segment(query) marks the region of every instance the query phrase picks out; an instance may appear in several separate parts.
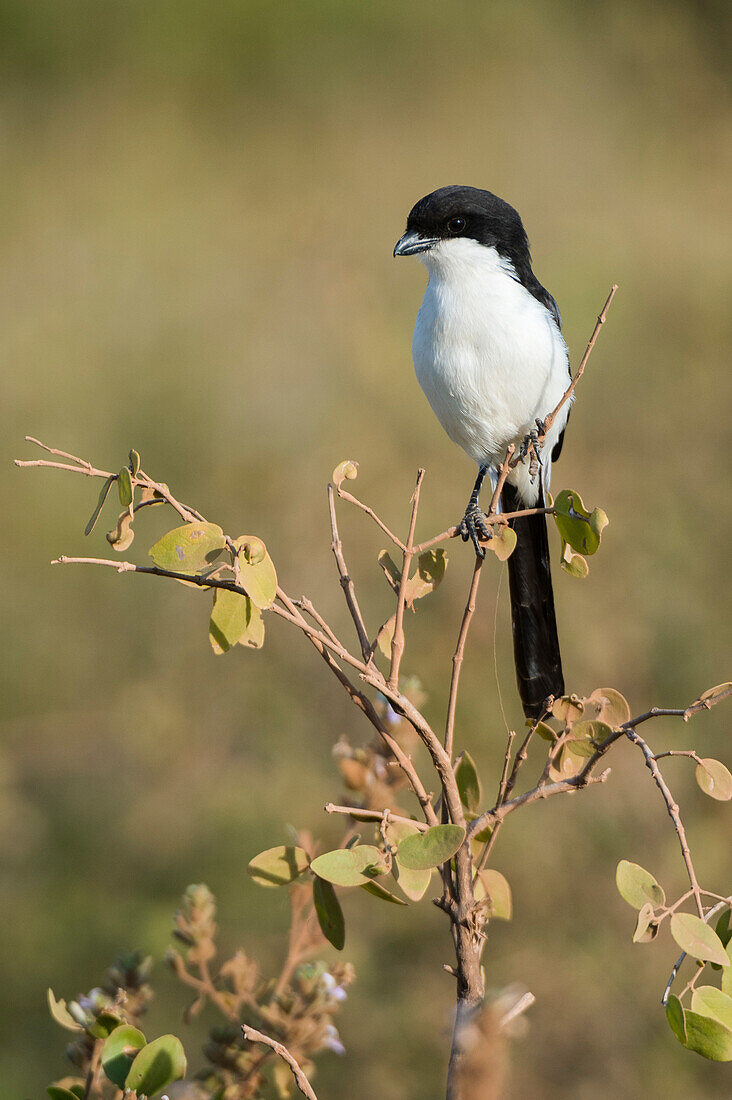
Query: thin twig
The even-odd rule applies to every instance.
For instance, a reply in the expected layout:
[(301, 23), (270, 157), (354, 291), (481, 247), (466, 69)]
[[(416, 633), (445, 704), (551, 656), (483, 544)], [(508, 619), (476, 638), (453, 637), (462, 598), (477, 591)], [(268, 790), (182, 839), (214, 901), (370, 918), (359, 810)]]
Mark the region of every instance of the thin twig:
[(415, 488), (412, 498), (412, 507), (409, 531), (406, 544), (403, 553), (403, 563), (399, 586), (394, 632), (391, 645), (391, 661), (388, 682), (390, 688), (398, 689), (400, 665), (405, 646), (403, 620), (406, 603), (405, 596), (413, 554), (414, 536), (422, 481), (425, 473), (424, 468), (419, 468)]
[(475, 610), (483, 559), (476, 554), (474, 568), (467, 602), (464, 610), (456, 647), (452, 662), (452, 671), (445, 729), (444, 744), (447, 755), (452, 759), (453, 749), (455, 717), (459, 684), (467, 638), (472, 618)]
[(374, 810), (353, 806), (338, 805), (331, 803), (326, 803), (323, 810), (329, 814), (339, 814), (352, 816), (357, 820), (366, 819), (376, 821), (385, 821), (411, 825), (420, 831), (426, 831), (429, 825), (404, 816), (394, 813), (390, 809), (380, 810)]
[[(556, 510), (552, 507), (537, 507), (493, 515), (485, 514), (484, 518), (486, 523), (490, 525), (504, 525), (509, 521), (534, 515), (552, 515)], [(455, 525), (435, 536), (415, 546), (413, 550), (414, 554), (418, 555), (438, 544), (456, 537), (460, 534), (459, 526)]]
[(241, 1029), (245, 1039), (251, 1042), (259, 1042), (271, 1048), (290, 1067), (296, 1083), (301, 1093), (310, 1100), (317, 1100), (317, 1096), (298, 1063), (294, 1057), (284, 1045), (244, 1023)]
[(567, 389), (556, 406), (548, 416), (544, 418), (542, 429), (538, 437), (538, 444), (543, 443), (557, 416), (562, 407), (570, 400), (579, 381), (582, 376), (600, 331), (606, 320), (607, 312), (618, 288), (617, 284), (613, 284), (609, 294), (599, 315), (579, 366)]
[(332, 540), (331, 548), (335, 558), (342, 588), (350, 614), (356, 629), (363, 658), (367, 664), (371, 658), (371, 650), (370, 643), (356, 595), (353, 581), (349, 574), (343, 552), (343, 548), (338, 529), (335, 505), (334, 486), (331, 482), (328, 486), (328, 498)]
[(352, 504), (368, 515), (387, 536), (402, 552), (405, 550), (405, 545), (388, 527), (380, 518), (374, 510), (347, 491), (339, 487), (335, 487), (339, 498)]
[(704, 913), (698, 881), (689, 848), (684, 827), (680, 815), (679, 808), (668, 787), (657, 764), (655, 756), (646, 742), (633, 728), (626, 729), (626, 735), (631, 742), (641, 749), (647, 765), (660, 791), (674, 825), (678, 838), (691, 887), (693, 891), (699, 916), (703, 919)]

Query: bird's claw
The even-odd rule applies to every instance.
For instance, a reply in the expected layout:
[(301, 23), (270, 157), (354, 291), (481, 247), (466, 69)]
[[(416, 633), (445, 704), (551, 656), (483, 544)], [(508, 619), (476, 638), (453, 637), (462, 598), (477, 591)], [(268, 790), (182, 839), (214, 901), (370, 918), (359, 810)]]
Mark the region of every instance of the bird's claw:
[(477, 556), (481, 558), (485, 558), (485, 549), (480, 543), (480, 538), (487, 542), (492, 536), (491, 529), (485, 521), (484, 514), (476, 502), (472, 501), (467, 506), (465, 514), (458, 527), (458, 533), (465, 543), (471, 539)]
[(531, 429), (524, 438), (519, 453), (519, 461), (523, 462), (529, 456), (529, 480), (533, 483), (543, 464), (541, 456), (541, 451), (543, 444), (539, 442), (539, 436), (545, 434), (545, 428), (544, 421), (537, 419), (535, 428)]

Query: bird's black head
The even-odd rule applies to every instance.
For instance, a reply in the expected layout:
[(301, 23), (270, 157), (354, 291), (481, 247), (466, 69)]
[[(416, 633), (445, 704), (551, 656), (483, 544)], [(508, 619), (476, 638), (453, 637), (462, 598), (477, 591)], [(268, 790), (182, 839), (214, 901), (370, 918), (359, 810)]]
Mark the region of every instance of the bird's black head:
[(419, 200), (409, 213), (406, 231), (395, 247), (394, 256), (411, 255), (426, 252), (442, 241), (458, 238), (468, 238), (488, 247), (492, 247), (517, 267), (530, 263), (528, 240), (519, 214), (513, 207), (489, 191), (466, 186), (449, 186), (438, 189)]

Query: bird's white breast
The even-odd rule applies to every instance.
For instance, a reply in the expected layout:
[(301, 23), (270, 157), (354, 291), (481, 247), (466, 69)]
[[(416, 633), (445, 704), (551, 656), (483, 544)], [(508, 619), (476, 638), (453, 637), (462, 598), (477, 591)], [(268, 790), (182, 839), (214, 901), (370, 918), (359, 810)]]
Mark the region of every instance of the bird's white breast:
[[(510, 264), (494, 250), (469, 239), (460, 238), (439, 243), (421, 256), (429, 270), (429, 282), (414, 330), (413, 355), (417, 378), (431, 406), (448, 435), (479, 464), (494, 467), (502, 461), (508, 443), (520, 444), (537, 419), (546, 416), (559, 401), (569, 382), (567, 350), (557, 324), (547, 309), (518, 282)], [(513, 476), (528, 504), (537, 498), (538, 486), (529, 486), (527, 467), (520, 467)], [(570, 411), (565, 405), (547, 438), (544, 455), (547, 460)]]

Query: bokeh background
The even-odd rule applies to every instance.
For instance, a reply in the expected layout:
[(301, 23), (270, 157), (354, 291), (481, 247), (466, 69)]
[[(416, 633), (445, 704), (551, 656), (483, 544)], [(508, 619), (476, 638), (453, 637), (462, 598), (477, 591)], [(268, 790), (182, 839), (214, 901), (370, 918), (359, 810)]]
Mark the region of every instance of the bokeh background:
[[(556, 589), (568, 684), (580, 693), (611, 684), (625, 692), (635, 712), (653, 704), (679, 706), (730, 675), (729, 373), (728, 364), (730, 118), (722, 3), (420, 2), (316, 0), (58, 4), (57, 0), (4, 0), (0, 6), (2, 185), (0, 332), (3, 365), (4, 641), (0, 767), (2, 1096), (35, 1098), (64, 1069), (64, 1036), (46, 1015), (45, 986), (68, 998), (93, 986), (122, 945), (163, 956), (178, 895), (190, 881), (206, 881), (219, 898), (223, 946), (243, 945), (273, 967), (281, 956), (287, 898), (252, 885), (244, 869), (253, 852), (284, 839), (286, 822), (335, 840), (338, 828), (320, 809), (341, 792), (329, 749), (342, 732), (355, 741), (369, 736), (305, 641), (272, 622), (265, 650), (213, 657), (206, 638), (208, 599), (177, 586), (95, 570), (49, 568), (57, 554), (105, 554), (113, 506), (90, 540), (81, 535), (99, 488), (81, 477), (13, 468), (13, 456), (36, 457), (27, 433), (116, 469), (134, 445), (148, 470), (233, 533), (257, 531), (267, 542), (288, 590), (308, 593), (346, 631), (328, 540), (324, 487), (337, 461), (360, 460), (359, 491), (403, 528), (416, 465), (427, 466), (420, 534), (425, 538), (456, 520), (474, 477), (469, 461), (444, 438), (413, 378), (409, 344), (425, 272), (390, 255), (413, 201), (453, 181), (489, 187), (519, 207), (532, 240), (537, 274), (558, 299), (575, 364), (611, 282), (621, 287), (582, 386), (556, 479), (607, 510), (612, 522), (584, 583), (557, 573)], [(611, 781), (576, 798), (537, 806), (510, 820), (494, 857), (514, 885), (515, 922), (492, 928), (486, 958), (490, 987), (520, 982), (538, 995), (528, 1035), (513, 1047), (511, 1097), (721, 1097), (729, 1087), (728, 1067), (707, 1064), (675, 1043), (657, 1003), (676, 949), (666, 934), (652, 946), (631, 945), (634, 916), (613, 887), (617, 859), (639, 860), (676, 892), (685, 882), (675, 836), (650, 778), (629, 748), (619, 751)], [(347, 1057), (322, 1057), (316, 1085), (323, 1099), (440, 1097), (453, 988), (440, 968), (451, 954), (445, 919), (428, 903), (405, 910), (348, 897), (346, 954), (360, 974), (341, 1021)], [(493, 617), (500, 566), (488, 569), (464, 675), (458, 737), (496, 783), (505, 732), (493, 668)], [(429, 690), (428, 716), (442, 721), (451, 653), (470, 568), (468, 549), (453, 543), (446, 582), (414, 619), (405, 665)], [(684, 809), (700, 875), (712, 889), (729, 889), (729, 809), (702, 796), (685, 761), (669, 761), (666, 773)], [(375, 558), (383, 542), (360, 515), (344, 515), (341, 526), (370, 627), (383, 619), (389, 596)], [(651, 743), (729, 758), (729, 711), (721, 707), (688, 726), (655, 724)], [(150, 1033), (177, 1029), (185, 996), (160, 963)], [(504, 583), (499, 604), (497, 662), (508, 722), (518, 724)], [(163, 522), (141, 516), (134, 552), (141, 561)], [(194, 1065), (202, 1030), (183, 1033)]]

